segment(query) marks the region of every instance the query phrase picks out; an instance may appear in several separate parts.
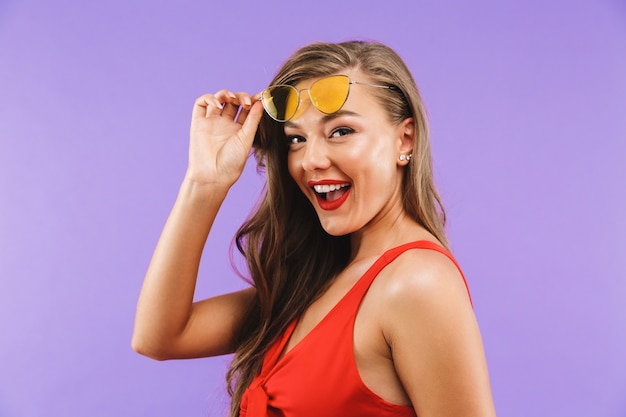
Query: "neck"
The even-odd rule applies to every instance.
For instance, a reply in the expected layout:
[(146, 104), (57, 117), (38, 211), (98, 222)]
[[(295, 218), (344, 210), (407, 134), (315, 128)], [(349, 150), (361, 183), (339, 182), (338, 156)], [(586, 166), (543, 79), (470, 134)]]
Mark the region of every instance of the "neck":
[(393, 213), (389, 213), (382, 219), (375, 219), (360, 230), (355, 232), (350, 235), (351, 249), (351, 261), (357, 261), (366, 257), (379, 256), (388, 249), (413, 240), (419, 240), (423, 239), (437, 241), (434, 237), (414, 220), (407, 216), (406, 212), (402, 208)]

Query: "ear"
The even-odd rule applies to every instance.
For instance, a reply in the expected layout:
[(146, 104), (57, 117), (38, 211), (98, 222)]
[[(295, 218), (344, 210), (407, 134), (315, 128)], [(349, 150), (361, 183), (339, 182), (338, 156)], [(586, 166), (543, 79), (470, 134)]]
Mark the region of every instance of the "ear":
[[(415, 126), (413, 118), (407, 118), (398, 125), (397, 132), (399, 138), (397, 151), (398, 153), (398, 165), (407, 165), (411, 158), (407, 155), (412, 155), (414, 147), (415, 139)], [(402, 159), (401, 160), (400, 155), (404, 155), (406, 158)]]

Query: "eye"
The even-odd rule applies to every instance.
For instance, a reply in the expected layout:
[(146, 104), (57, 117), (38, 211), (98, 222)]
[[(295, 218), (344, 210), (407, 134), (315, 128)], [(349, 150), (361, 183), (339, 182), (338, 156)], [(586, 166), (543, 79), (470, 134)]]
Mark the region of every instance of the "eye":
[(294, 149), (298, 147), (299, 147), (299, 145), (307, 141), (304, 137), (296, 135), (292, 135), (290, 136), (286, 136), (286, 144), (290, 149)]
[(344, 136), (353, 133), (354, 131), (353, 129), (346, 127), (339, 127), (341, 128), (334, 129), (331, 133), (330, 137), (332, 138)]
[(287, 136), (287, 143), (290, 144), (296, 144), (301, 143), (306, 141), (302, 136), (298, 136), (294, 135), (295, 136)]

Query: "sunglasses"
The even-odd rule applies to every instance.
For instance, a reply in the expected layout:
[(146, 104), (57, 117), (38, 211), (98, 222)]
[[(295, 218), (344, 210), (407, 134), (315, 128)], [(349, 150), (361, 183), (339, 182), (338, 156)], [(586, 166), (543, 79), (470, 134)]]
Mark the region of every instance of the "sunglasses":
[(389, 85), (387, 86), (370, 84), (353, 81), (346, 75), (334, 75), (317, 80), (307, 89), (298, 90), (294, 86), (288, 85), (279, 85), (271, 86), (262, 91), (261, 96), (261, 100), (265, 110), (270, 117), (279, 122), (285, 122), (290, 120), (296, 113), (299, 107), (300, 101), (300, 92), (307, 91), (309, 95), (311, 103), (321, 112), (327, 114), (331, 114), (340, 110), (347, 100), (350, 90), (350, 86), (354, 84), (394, 90), (398, 90), (397, 86)]

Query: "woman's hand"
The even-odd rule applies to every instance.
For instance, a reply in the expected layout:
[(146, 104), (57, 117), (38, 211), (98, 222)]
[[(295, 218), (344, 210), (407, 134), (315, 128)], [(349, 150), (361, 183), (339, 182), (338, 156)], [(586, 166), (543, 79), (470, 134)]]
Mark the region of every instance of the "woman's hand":
[(157, 359), (187, 358), (218, 355), (232, 352), (235, 335), (245, 312), (254, 295), (254, 290), (250, 289), (194, 303), (194, 294), (201, 256), (208, 235), (229, 187), (239, 178), (247, 160), (263, 110), (257, 98), (241, 93), (233, 94), (225, 89), (213, 95), (204, 95), (196, 100), (192, 116), (188, 170), (171, 213), (163, 230), (144, 280), (138, 304), (132, 344), (136, 351)]
[(227, 90), (221, 90), (214, 95), (208, 94), (202, 96), (197, 99), (193, 107), (190, 135), (189, 161), (186, 179), (199, 184), (212, 184), (229, 187), (238, 179), (242, 172), (250, 152), (256, 131), (263, 112), (262, 106), (257, 96), (251, 96), (244, 92), (233, 93)]

